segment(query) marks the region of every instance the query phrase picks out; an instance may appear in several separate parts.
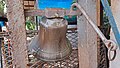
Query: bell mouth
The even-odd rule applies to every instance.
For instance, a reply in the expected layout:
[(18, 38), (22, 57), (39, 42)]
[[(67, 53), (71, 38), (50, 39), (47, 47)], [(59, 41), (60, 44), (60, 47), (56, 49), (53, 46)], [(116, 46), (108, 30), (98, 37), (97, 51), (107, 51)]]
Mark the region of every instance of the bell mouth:
[(35, 55), (37, 59), (44, 61), (49, 61), (50, 62), (62, 60), (67, 59), (65, 58), (69, 57), (70, 53), (71, 55), (72, 49), (70, 42), (68, 40), (66, 47), (67, 45), (67, 48), (58, 52), (51, 53), (43, 51), (42, 49), (37, 50), (37, 51), (36, 55)]
[[(47, 52), (41, 49), (40, 49), (39, 45), (40, 46), (38, 43), (38, 41), (35, 40), (37, 40), (38, 40), (38, 39), (37, 35), (33, 40), (34, 42), (34, 40), (37, 42), (33, 43), (32, 41), (29, 48), (31, 48), (29, 50), (32, 55), (34, 55), (34, 57), (35, 57), (39, 60), (51, 62), (63, 60), (69, 57), (72, 52), (72, 49), (71, 44), (68, 40), (67, 38), (66, 41), (66, 45), (63, 45), (67, 47), (62, 50), (57, 52), (52, 52), (54, 53)], [(31, 44), (32, 44), (32, 45), (31, 46)]]

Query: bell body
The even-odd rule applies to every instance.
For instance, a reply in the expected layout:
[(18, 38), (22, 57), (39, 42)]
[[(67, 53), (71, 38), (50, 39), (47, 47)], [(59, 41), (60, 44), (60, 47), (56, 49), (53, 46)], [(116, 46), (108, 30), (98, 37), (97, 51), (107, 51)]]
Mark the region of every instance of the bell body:
[(40, 23), (40, 28), (39, 33), (36, 39), (37, 39), (37, 41), (35, 45), (37, 45), (37, 49), (38, 47), (36, 57), (39, 59), (46, 61), (54, 61), (61, 60), (68, 56), (69, 56), (69, 55), (71, 52), (71, 46), (69, 42), (66, 37), (67, 27), (67, 21), (65, 20), (59, 19), (61, 20), (57, 19), (53, 19), (51, 20), (51, 19)]

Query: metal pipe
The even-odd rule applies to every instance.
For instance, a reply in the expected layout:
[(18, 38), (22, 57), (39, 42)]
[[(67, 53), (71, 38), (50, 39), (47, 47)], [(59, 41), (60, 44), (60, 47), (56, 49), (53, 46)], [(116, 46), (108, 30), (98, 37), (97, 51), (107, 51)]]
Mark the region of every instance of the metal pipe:
[[(77, 8), (78, 8), (88, 21), (91, 26), (93, 27), (96, 32), (100, 37), (108, 49), (109, 53), (108, 51), (108, 57), (110, 61), (114, 60), (116, 56), (116, 51), (117, 47), (116, 42), (115, 42), (112, 40), (107, 40), (105, 36), (104, 35), (97, 26), (97, 25), (94, 24), (94, 23), (85, 11), (78, 3), (74, 3), (73, 5), (72, 3), (72, 8), (69, 10), (74, 11), (72, 10), (75, 5)], [(110, 53), (111, 55), (111, 51), (114, 51), (114, 55), (111, 59)], [(112, 44), (114, 45), (111, 45)]]

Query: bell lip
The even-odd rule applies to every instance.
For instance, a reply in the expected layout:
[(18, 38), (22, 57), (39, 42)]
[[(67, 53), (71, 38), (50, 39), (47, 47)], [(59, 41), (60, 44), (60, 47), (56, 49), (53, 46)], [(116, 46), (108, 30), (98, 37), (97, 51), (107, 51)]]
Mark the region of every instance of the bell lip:
[[(68, 47), (69, 51), (66, 55), (61, 58), (53, 59), (45, 59), (41, 57), (37, 58), (39, 57), (35, 57), (39, 60), (49, 62), (60, 61), (65, 59), (69, 57), (72, 52), (72, 46), (70, 42), (68, 41), (66, 42)], [(38, 56), (40, 55), (36, 53)], [(68, 39), (67, 38), (67, 40), (68, 40)]]
[(49, 62), (61, 61), (68, 58), (72, 52), (72, 49), (70, 49), (70, 52), (65, 56), (59, 59), (51, 60), (49, 60), (41, 58), (37, 58), (37, 59), (42, 61)]

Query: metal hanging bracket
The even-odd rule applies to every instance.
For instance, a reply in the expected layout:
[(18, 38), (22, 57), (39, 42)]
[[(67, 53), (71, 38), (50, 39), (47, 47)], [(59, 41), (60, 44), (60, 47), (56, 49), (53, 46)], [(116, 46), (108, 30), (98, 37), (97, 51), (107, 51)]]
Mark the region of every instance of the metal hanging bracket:
[[(97, 26), (95, 23), (94, 25), (94, 23), (89, 16), (85, 11), (78, 3), (74, 3), (73, 5), (72, 3), (72, 7), (76, 6), (85, 17), (88, 21), (89, 23), (94, 29), (99, 36), (102, 40), (108, 49), (108, 57), (110, 61), (114, 60), (116, 56), (117, 43), (112, 40), (107, 40), (105, 36), (104, 35)], [(114, 55), (111, 59), (111, 51), (115, 52), (114, 53)], [(71, 11), (74, 11), (72, 9), (74, 8), (71, 8)]]

